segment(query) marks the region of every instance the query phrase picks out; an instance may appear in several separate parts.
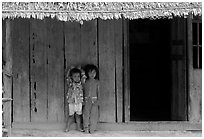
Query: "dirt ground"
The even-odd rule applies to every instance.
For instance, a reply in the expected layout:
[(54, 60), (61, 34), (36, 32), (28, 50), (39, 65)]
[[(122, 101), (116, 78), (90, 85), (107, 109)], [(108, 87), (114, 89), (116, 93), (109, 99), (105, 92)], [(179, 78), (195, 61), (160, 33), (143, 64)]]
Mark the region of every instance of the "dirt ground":
[(66, 136), (73, 137), (201, 137), (202, 135), (202, 131), (96, 131), (95, 133), (91, 134), (85, 134), (85, 133), (74, 130), (72, 130), (69, 132), (65, 132), (58, 130), (40, 130), (34, 129), (36, 130), (17, 129), (12, 129), (11, 136), (12, 137), (68, 137)]

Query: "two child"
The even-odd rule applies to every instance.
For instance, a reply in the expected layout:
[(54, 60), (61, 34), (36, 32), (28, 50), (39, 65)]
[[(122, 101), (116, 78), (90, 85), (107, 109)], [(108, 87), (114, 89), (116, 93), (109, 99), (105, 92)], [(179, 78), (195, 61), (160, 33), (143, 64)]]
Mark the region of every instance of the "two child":
[[(76, 120), (77, 130), (82, 131), (86, 133), (93, 133), (96, 129), (98, 119), (98, 115), (99, 95), (99, 88), (98, 71), (97, 67), (94, 65), (87, 65), (85, 68), (85, 76), (84, 73), (81, 69), (77, 68), (72, 68), (68, 73), (67, 80), (68, 90), (66, 95), (66, 99), (68, 104), (69, 110), (69, 116), (66, 122), (66, 127), (65, 131), (68, 132), (71, 124), (74, 120), (74, 118)], [(84, 105), (83, 112), (83, 125), (84, 129), (83, 131), (81, 126), (82, 116), (82, 105)], [(85, 81), (86, 76), (87, 80)], [(74, 117), (75, 114), (75, 118)]]

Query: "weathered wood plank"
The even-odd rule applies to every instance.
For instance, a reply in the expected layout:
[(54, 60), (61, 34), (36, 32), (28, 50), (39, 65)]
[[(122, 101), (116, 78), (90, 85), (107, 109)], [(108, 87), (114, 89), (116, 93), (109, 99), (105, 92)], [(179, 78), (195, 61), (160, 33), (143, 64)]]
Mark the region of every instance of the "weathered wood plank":
[(124, 118), (125, 122), (129, 122), (130, 120), (130, 79), (129, 75), (130, 71), (129, 73), (130, 68), (129, 63), (129, 39), (128, 41), (129, 27), (128, 20), (123, 20), (124, 38), (124, 70), (125, 68), (124, 73), (124, 93), (123, 91), (124, 95), (124, 108), (125, 106), (124, 111)]
[(34, 122), (47, 121), (47, 94), (47, 51), (47, 33), (45, 20), (35, 20), (31, 19), (30, 22), (30, 68), (31, 88), (31, 121)]
[(64, 118), (64, 62), (63, 35), (63, 22), (51, 19), (46, 19), (47, 29), (48, 35), (49, 33), (47, 40), (48, 46), (47, 50), (48, 64), (48, 111), (48, 121), (55, 122), (63, 122)]
[(80, 25), (79, 23), (69, 22), (65, 22), (64, 25), (65, 48), (66, 67), (66, 68), (71, 66), (72, 65), (77, 65), (81, 64), (80, 51), (81, 51), (80, 46)]
[(101, 102), (100, 109), (100, 121), (103, 122), (115, 122), (115, 65), (114, 38), (114, 34), (113, 30), (114, 26), (114, 22), (109, 20), (104, 21), (100, 20), (99, 21), (99, 26), (98, 24), (99, 32), (99, 58), (100, 84), (101, 82), (100, 93)]
[[(6, 61), (4, 68), (3, 66), (3, 70), (7, 71), (8, 73), (12, 73), (12, 66), (13, 62), (12, 53), (13, 53), (12, 48), (12, 21), (9, 19), (8, 18), (5, 22), (5, 52), (5, 63)], [(12, 106), (10, 102), (6, 102), (3, 107), (4, 115), (4, 123), (6, 127), (8, 130), (8, 136), (10, 136), (11, 130), (11, 122)], [(7, 75), (3, 74), (3, 80), (4, 92), (5, 90), (3, 97), (8, 98), (12, 98), (12, 77), (8, 77)]]
[(91, 20), (93, 21), (85, 21), (81, 27), (81, 50), (80, 54), (81, 62), (82, 65), (89, 64), (93, 64), (97, 65), (98, 64), (97, 61), (97, 21), (95, 20)]
[(6, 20), (2, 20), (2, 64), (5, 65), (6, 56), (4, 55), (6, 55), (5, 51), (6, 45)]
[(117, 122), (122, 122), (122, 116), (123, 110), (122, 112), (123, 106), (123, 74), (123, 64), (122, 66), (123, 58), (123, 53), (122, 49), (123, 45), (122, 31), (122, 19), (118, 20), (114, 20), (114, 36), (115, 54), (116, 65), (115, 70), (116, 75), (115, 80), (116, 88), (117, 106)]
[(13, 56), (13, 100), (14, 114), (13, 112), (14, 118), (14, 122), (29, 122), (30, 120), (30, 109), (29, 90), (29, 34), (29, 20), (23, 19), (16, 19), (13, 21), (12, 36)]

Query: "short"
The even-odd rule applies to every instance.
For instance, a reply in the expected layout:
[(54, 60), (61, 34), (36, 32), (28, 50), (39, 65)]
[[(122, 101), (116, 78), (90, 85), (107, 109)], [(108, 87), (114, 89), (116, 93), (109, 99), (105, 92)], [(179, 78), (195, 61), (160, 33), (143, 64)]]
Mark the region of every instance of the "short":
[(69, 106), (69, 113), (70, 117), (72, 114), (73, 116), (76, 111), (76, 114), (81, 115), (82, 113), (82, 103), (74, 104), (76, 103), (70, 103)]

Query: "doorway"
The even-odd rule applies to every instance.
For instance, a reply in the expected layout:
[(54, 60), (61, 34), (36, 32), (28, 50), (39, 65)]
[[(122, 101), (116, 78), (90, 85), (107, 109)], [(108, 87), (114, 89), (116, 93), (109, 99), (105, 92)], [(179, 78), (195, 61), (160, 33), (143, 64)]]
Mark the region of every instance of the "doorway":
[(167, 121), (171, 120), (171, 66), (171, 58), (170, 41), (171, 37), (170, 26), (170, 20), (166, 19), (153, 20), (145, 19), (140, 19), (138, 20), (131, 20), (129, 23), (129, 51), (130, 73), (130, 121)]

